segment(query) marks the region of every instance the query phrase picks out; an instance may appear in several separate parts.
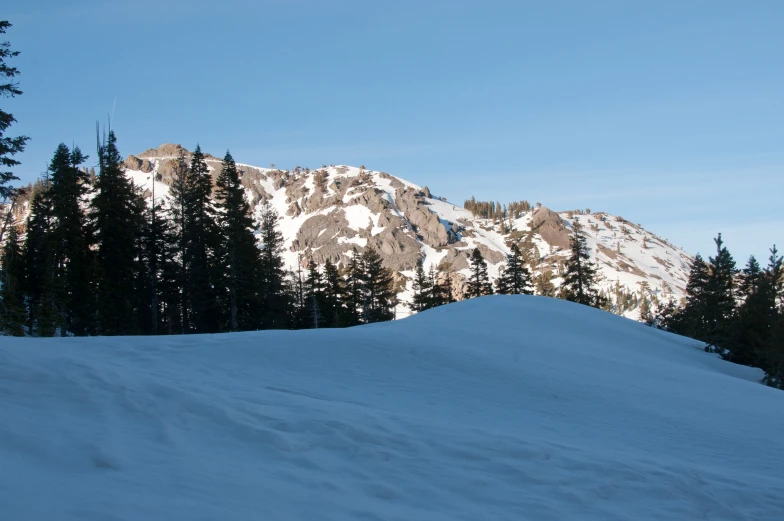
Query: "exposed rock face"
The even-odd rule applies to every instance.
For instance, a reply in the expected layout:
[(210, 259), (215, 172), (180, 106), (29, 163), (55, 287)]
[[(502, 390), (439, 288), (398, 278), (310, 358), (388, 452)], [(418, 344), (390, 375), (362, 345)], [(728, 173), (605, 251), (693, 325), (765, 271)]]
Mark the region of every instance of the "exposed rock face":
[[(469, 212), (435, 197), (427, 187), (422, 188), (385, 173), (345, 166), (326, 166), (313, 170), (296, 168), (292, 171), (238, 165), (248, 199), (257, 211), (260, 203), (267, 202), (277, 209), (286, 241), (284, 255), (286, 263), (293, 267), (298, 260), (304, 264), (310, 258), (320, 265), (328, 259), (342, 265), (355, 247), (359, 253), (370, 245), (379, 251), (386, 266), (395, 273), (402, 291), (420, 259), (452, 274), (453, 290), (458, 297), (464, 293), (471, 251), (477, 247), (487, 261), (489, 274), (493, 279), (504, 262), (511, 241), (516, 241), (525, 251), (529, 262), (538, 269), (556, 269), (568, 253), (571, 223), (578, 220), (572, 213), (579, 213), (579, 221), (593, 227), (584, 229), (595, 241), (595, 256), (609, 285), (619, 276), (648, 280), (652, 288), (682, 292), (691, 257), (681, 250), (619, 218), (598, 212), (584, 217), (579, 211), (557, 213), (545, 207), (539, 207), (514, 224), (514, 234), (503, 231), (498, 223), (476, 217)], [(125, 160), (126, 169), (149, 173), (158, 162), (158, 181), (171, 185), (180, 154), (188, 165), (193, 154), (178, 144), (165, 144)], [(622, 248), (651, 248), (645, 265), (638, 265), (628, 256), (614, 252), (620, 240)], [(220, 159), (205, 153), (205, 161), (215, 179), (223, 166)], [(633, 242), (629, 234), (642, 235), (648, 242)], [(619, 239), (607, 239), (618, 231)]]
[(140, 171), (145, 173), (149, 173), (153, 171), (153, 164), (149, 160), (145, 159), (143, 160), (133, 155), (129, 155), (124, 162), (125, 168), (129, 170), (133, 170)]
[(533, 215), (532, 226), (533, 230), (541, 236), (550, 245), (564, 249), (569, 247), (569, 232), (562, 219), (559, 215), (548, 208), (543, 206), (535, 210)]
[(165, 158), (176, 159), (182, 153), (188, 160), (192, 156), (191, 152), (187, 150), (179, 144), (170, 144), (162, 144), (159, 148), (149, 149), (137, 156), (140, 158), (159, 158), (157, 159)]

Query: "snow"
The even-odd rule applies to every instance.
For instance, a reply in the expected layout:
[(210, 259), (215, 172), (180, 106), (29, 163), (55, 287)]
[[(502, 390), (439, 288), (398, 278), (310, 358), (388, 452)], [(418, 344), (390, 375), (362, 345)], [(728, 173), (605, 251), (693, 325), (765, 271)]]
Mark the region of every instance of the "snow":
[(367, 246), (367, 242), (368, 242), (367, 238), (356, 237), (349, 237), (351, 238), (344, 237), (340, 237), (336, 240), (338, 244), (352, 244), (357, 245), (363, 248)]
[(756, 384), (759, 372), (704, 354), (694, 342), (598, 310), (543, 297), (496, 297), (461, 302), (393, 322), (342, 330), (280, 331), (195, 336), (65, 339), (1, 338), (0, 352), (0, 502), (5, 520), (50, 521), (213, 519), (337, 520), (734, 520), (779, 521), (784, 510), (784, 393)]
[(153, 185), (154, 184), (156, 203), (168, 196), (170, 189), (167, 184), (153, 180), (153, 173), (145, 173), (140, 171), (126, 170), (126, 175), (130, 177), (135, 185), (144, 189), (152, 191)]
[(369, 208), (363, 205), (352, 205), (344, 208), (345, 215), (350, 227), (351, 228), (358, 231), (368, 228), (373, 222), (373, 215)]

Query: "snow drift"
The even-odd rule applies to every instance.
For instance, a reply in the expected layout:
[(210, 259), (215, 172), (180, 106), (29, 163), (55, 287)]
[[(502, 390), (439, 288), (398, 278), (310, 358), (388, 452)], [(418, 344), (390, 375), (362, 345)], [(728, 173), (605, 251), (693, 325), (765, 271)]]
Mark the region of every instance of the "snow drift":
[(576, 304), (539, 297), (496, 297), (460, 302), (398, 321), (344, 330), (245, 333), (202, 336), (68, 339), (0, 339), (0, 507), (3, 519), (16, 520), (428, 520), (646, 520), (651, 519), (780, 520), (784, 514), (784, 393), (758, 385), (759, 371), (726, 363), (701, 351), (693, 341)]

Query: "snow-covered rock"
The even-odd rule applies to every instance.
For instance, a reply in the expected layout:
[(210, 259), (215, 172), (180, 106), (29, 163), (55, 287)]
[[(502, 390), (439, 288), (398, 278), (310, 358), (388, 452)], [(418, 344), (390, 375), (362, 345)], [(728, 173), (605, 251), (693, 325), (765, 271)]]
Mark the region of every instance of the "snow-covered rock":
[[(612, 293), (618, 288), (637, 293), (644, 281), (660, 301), (677, 300), (683, 297), (692, 256), (650, 232), (619, 217), (601, 213), (556, 212), (544, 207), (535, 208), (511, 222), (511, 230), (504, 234), (500, 224), (476, 217), (468, 210), (433, 195), (430, 190), (386, 173), (341, 165), (310, 170), (298, 168), (292, 171), (238, 164), (247, 194), (257, 213), (263, 201), (269, 201), (281, 217), (280, 225), (285, 241), (285, 261), (291, 267), (312, 257), (319, 265), (328, 259), (336, 263), (344, 262), (352, 250), (372, 246), (380, 252), (386, 265), (402, 280), (397, 317), (410, 314), (405, 303), (410, 299), (411, 279), (418, 260), (423, 258), (426, 270), (430, 265), (452, 270), (458, 291), (463, 285), (460, 279), (468, 275), (468, 256), (478, 247), (488, 261), (490, 278), (494, 279), (505, 262), (512, 233), (526, 237), (536, 250), (537, 270), (550, 270), (555, 274), (554, 285), (559, 285), (558, 272), (568, 254), (570, 228), (577, 220), (581, 224), (602, 276), (601, 288)], [(179, 145), (165, 144), (126, 159), (127, 174), (151, 196), (154, 188), (156, 199), (166, 196), (177, 159), (181, 153), (189, 162), (191, 153)], [(206, 153), (206, 161), (215, 178), (221, 167), (221, 160)], [(637, 319), (637, 309), (631, 309), (626, 315)]]

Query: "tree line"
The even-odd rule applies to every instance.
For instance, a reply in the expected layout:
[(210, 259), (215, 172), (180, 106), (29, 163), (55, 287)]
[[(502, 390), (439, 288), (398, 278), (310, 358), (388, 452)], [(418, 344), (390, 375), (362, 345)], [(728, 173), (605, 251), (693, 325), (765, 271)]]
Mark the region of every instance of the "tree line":
[(499, 202), (485, 201), (479, 201), (473, 196), (464, 202), (464, 208), (468, 210), (477, 217), (499, 221), (505, 221), (509, 219), (518, 219), (532, 208), (531, 203), (525, 200), (512, 202), (508, 204), (503, 205)]
[(396, 302), (392, 276), (373, 247), (353, 254), (343, 270), (328, 262), (322, 267), (310, 262), (306, 269), (287, 270), (282, 256), (283, 244), (276, 211), (267, 203), (262, 204), (258, 224), (254, 221), (234, 158), (227, 152), (215, 184), (198, 145), (189, 162), (181, 154), (176, 163), (168, 196), (148, 203), (141, 191), (126, 175), (113, 130), (99, 140), (97, 173), (93, 184), (84, 165), (88, 158), (78, 147), (58, 146), (45, 175), (32, 194), (24, 241), (15, 226), (10, 226), (2, 252), (0, 326), (9, 335), (112, 335), (208, 333), (268, 329), (348, 326), (392, 319)]
[(784, 268), (782, 257), (774, 245), (771, 249), (767, 264), (764, 269), (753, 255), (749, 258), (744, 268), (738, 269), (720, 234), (714, 240), (717, 253), (706, 261), (698, 254), (692, 263), (684, 301), (680, 303), (669, 302), (649, 317), (649, 323), (670, 331), (697, 339), (705, 343), (705, 350), (717, 353), (727, 360), (740, 364), (761, 368), (766, 374), (764, 381), (773, 387), (784, 388)]

